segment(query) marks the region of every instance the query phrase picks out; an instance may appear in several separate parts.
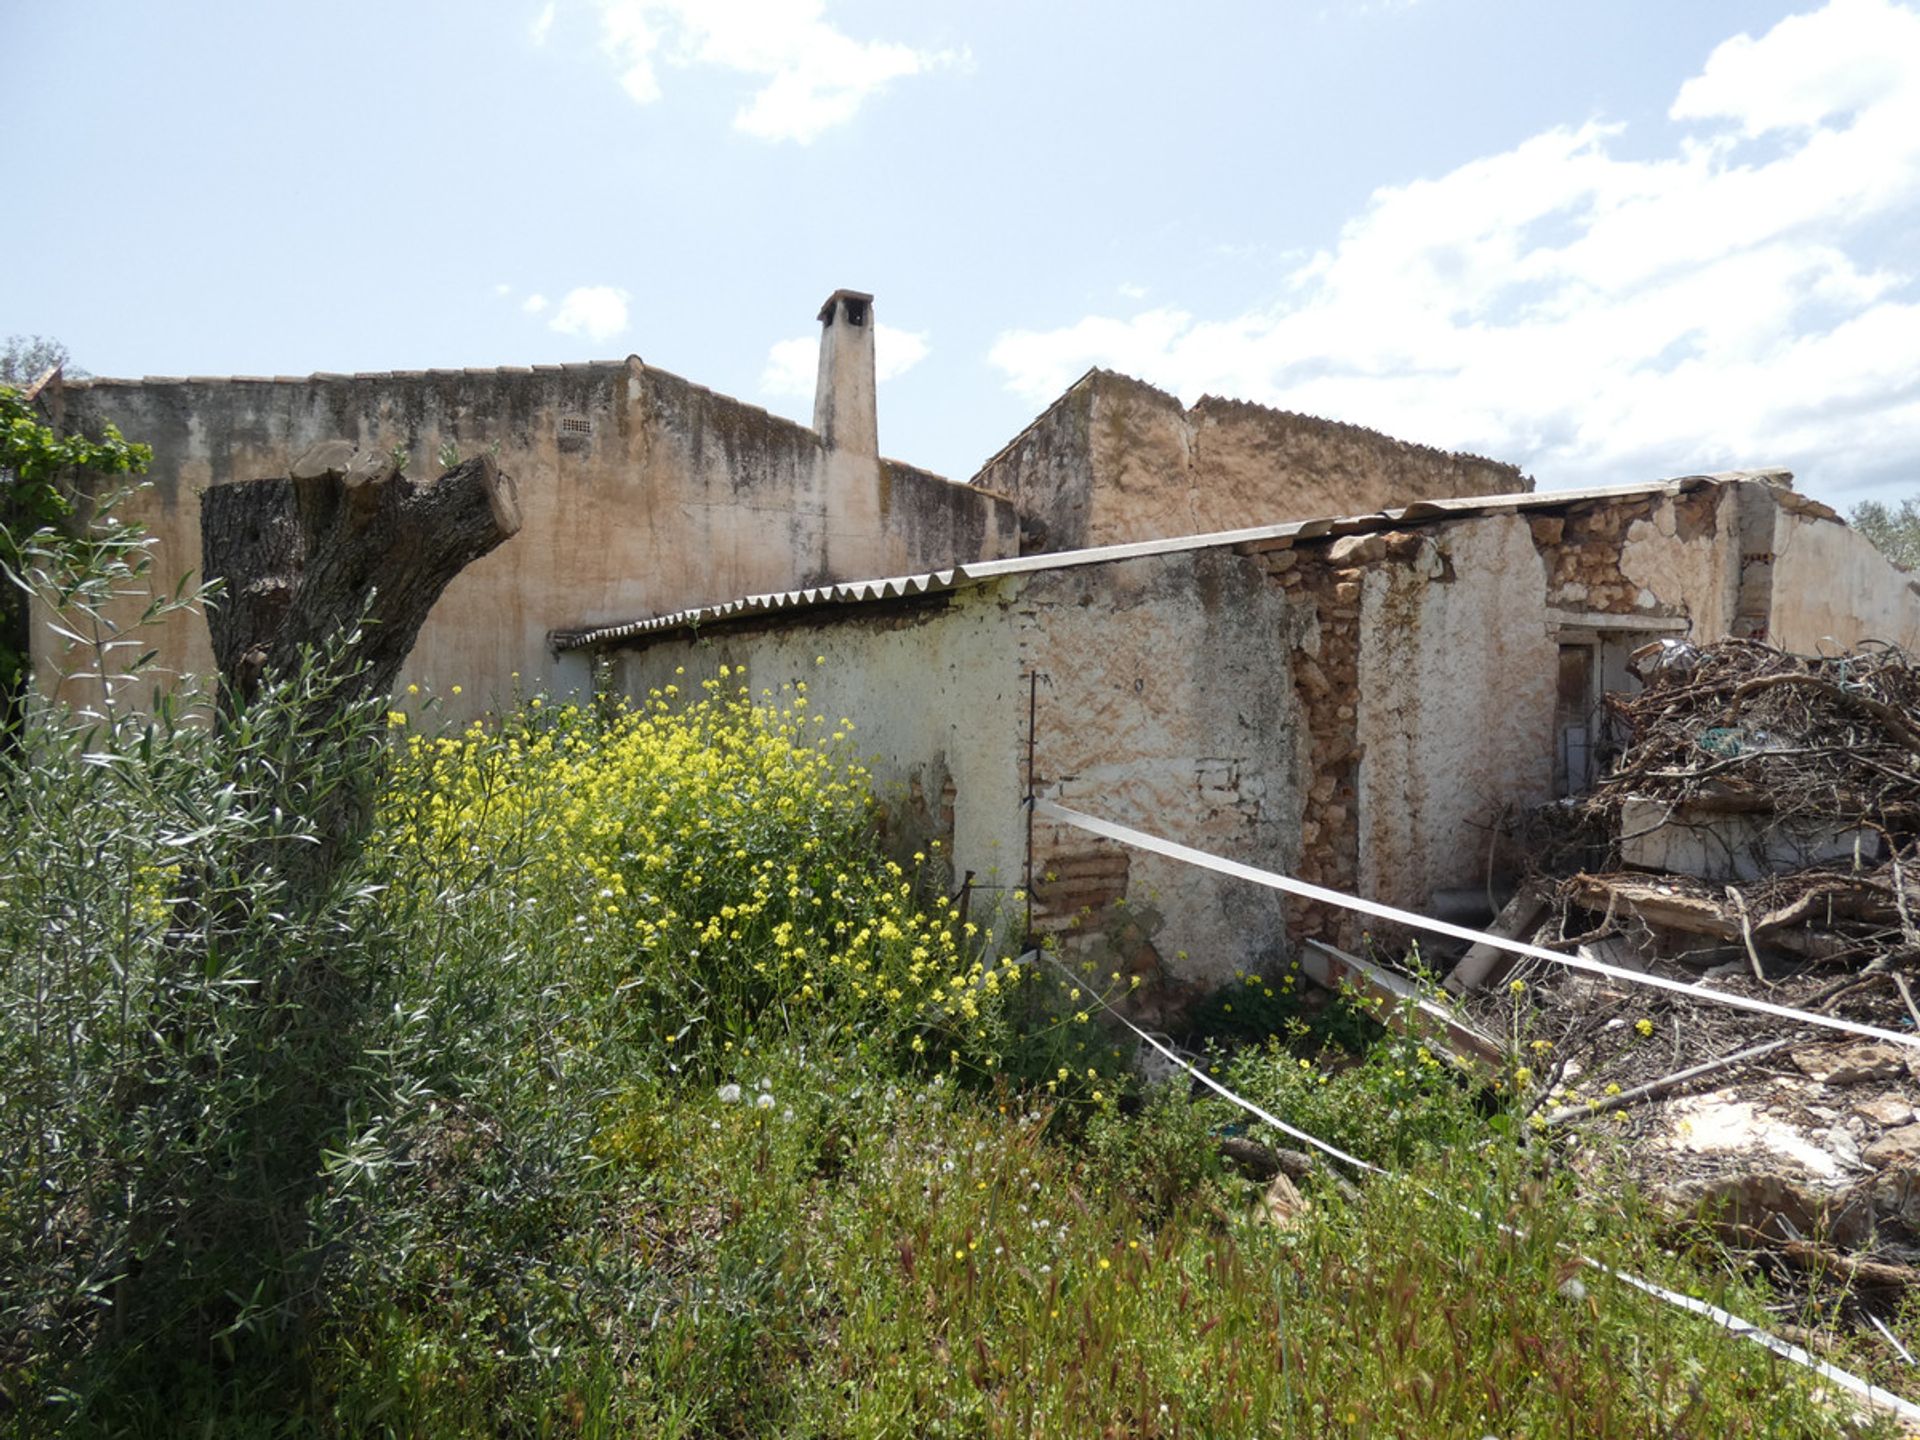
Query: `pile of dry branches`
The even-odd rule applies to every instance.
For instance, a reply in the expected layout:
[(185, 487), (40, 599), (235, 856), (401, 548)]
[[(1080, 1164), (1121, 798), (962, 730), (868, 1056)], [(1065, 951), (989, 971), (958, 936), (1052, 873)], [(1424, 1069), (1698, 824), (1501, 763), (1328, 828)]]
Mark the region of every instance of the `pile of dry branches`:
[[(1604, 703), (1625, 744), (1614, 768), (1562, 822), (1565, 832), (1538, 855), (1545, 885), (1557, 900), (1563, 928), (1604, 917), (1591, 935), (1634, 932), (1648, 937), (1647, 951), (1675, 954), (1677, 944), (1748, 955), (1758, 976), (1763, 951), (1830, 964), (1907, 961), (1920, 951), (1920, 663), (1900, 648), (1872, 643), (1835, 657), (1799, 657), (1756, 641), (1728, 639), (1701, 648), (1666, 641), (1635, 654), (1633, 668), (1644, 684), (1638, 694), (1610, 693)], [(1706, 813), (1745, 812), (1775, 822), (1799, 822), (1823, 833), (1861, 835), (1851, 858), (1733, 883), (1621, 868), (1623, 808), (1629, 799), (1654, 800), (1673, 818), (1687, 805)]]
[(1780, 816), (1805, 815), (1881, 827), (1896, 841), (1920, 832), (1920, 664), (1898, 647), (1870, 643), (1838, 656), (1805, 659), (1755, 641), (1729, 639), (1701, 648), (1666, 644), (1635, 656), (1645, 687), (1639, 694), (1608, 694), (1605, 705), (1627, 740), (1617, 765), (1588, 801), (1590, 808), (1611, 815), (1630, 794), (1677, 803), (1704, 798), (1767, 809)]

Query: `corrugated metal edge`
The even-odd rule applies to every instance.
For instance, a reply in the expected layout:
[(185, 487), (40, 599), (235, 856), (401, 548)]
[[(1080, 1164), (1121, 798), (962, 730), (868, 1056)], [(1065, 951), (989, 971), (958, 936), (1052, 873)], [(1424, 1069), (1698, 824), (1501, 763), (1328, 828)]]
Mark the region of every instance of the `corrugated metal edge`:
[(756, 595), (619, 623), (553, 630), (548, 642), (557, 653), (612, 644), (640, 636), (777, 611), (880, 600), (954, 589), (999, 577), (1263, 542), (1322, 538), (1357, 533), (1426, 520), (1562, 508), (1593, 501), (1676, 494), (1706, 486), (1754, 480), (1776, 483), (1784, 471), (1762, 470), (1691, 476), (1619, 486), (1420, 501), (1408, 506), (1349, 517), (1308, 519), (1266, 526), (964, 564), (943, 570)]
[(751, 595), (718, 604), (690, 608), (612, 625), (550, 632), (549, 643), (558, 652), (617, 642), (645, 634), (687, 628), (776, 611), (908, 597), (953, 589), (979, 578), (962, 566), (939, 571), (858, 581), (779, 592)]

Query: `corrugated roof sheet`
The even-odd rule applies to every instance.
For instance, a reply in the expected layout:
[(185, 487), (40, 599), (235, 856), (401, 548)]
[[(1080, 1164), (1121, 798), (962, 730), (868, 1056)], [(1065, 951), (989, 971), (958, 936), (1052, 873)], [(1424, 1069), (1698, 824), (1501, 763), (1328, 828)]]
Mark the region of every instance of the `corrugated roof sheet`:
[(972, 563), (928, 572), (761, 594), (619, 623), (552, 631), (548, 639), (557, 652), (619, 643), (647, 636), (783, 611), (854, 604), (948, 591), (1008, 575), (1070, 568), (1219, 547), (1334, 537), (1425, 521), (1527, 511), (1551, 511), (1593, 501), (1679, 494), (1707, 486), (1752, 480), (1781, 486), (1792, 478), (1785, 470), (1754, 470), (1690, 476), (1632, 485), (1431, 500), (1370, 514), (1296, 521), (1275, 525)]

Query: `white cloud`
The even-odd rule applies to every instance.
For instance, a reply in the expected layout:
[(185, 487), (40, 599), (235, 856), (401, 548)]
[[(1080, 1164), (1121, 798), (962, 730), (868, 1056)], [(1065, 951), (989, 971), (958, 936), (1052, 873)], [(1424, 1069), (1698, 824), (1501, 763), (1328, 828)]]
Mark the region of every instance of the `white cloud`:
[(817, 338), (803, 336), (778, 342), (771, 346), (760, 383), (762, 393), (777, 396), (810, 397), (816, 386), (819, 342)]
[(545, 44), (551, 31), (556, 16), (556, 0), (548, 0), (529, 27), (529, 34), (533, 44), (537, 47)]
[(1123, 317), (1093, 315), (1052, 331), (1003, 333), (989, 353), (1014, 393), (1043, 404), (1095, 363), (1135, 373), (1192, 399), (1210, 390), (1351, 420), (1412, 438), (1520, 460), (1549, 484), (1628, 479), (1701, 467), (1785, 462), (1825, 487), (1889, 478), (1890, 463), (1920, 457), (1920, 286), (1872, 258), (1876, 236), (1920, 216), (1920, 12), (1891, 0), (1834, 0), (1824, 9), (1721, 44), (1678, 93), (1670, 114), (1682, 132), (1669, 153), (1622, 159), (1618, 126), (1559, 127), (1436, 178), (1377, 191), (1332, 246), (1286, 273), (1279, 303), (1225, 319), (1204, 319), (1167, 305)]
[(549, 302), (543, 294), (536, 293), (530, 295), (522, 302), (521, 309), (528, 314), (538, 314), (546, 309)]
[(581, 336), (596, 342), (606, 341), (623, 333), (628, 328), (628, 291), (608, 286), (574, 288), (564, 297), (549, 324), (550, 329), (564, 334)]
[(925, 359), (930, 352), (930, 344), (926, 332), (910, 332), (877, 323), (875, 332), (876, 383), (884, 383), (906, 373)]
[(1877, 0), (1834, 0), (1821, 12), (1787, 17), (1759, 41), (1744, 33), (1717, 48), (1701, 72), (1683, 86), (1670, 112), (1675, 119), (1733, 120), (1748, 137), (1780, 129), (1807, 129), (1838, 115), (1860, 113), (1911, 88), (1916, 22), (1911, 11)]
[(493, 288), (493, 292), (496, 297), (504, 297), (510, 294), (512, 289), (511, 285), (504, 282), (499, 282)]
[(876, 40), (854, 40), (824, 18), (824, 0), (602, 0), (602, 45), (619, 69), (621, 83), (635, 103), (648, 104), (661, 98), (659, 65), (681, 68), (709, 66), (758, 78), (765, 82), (734, 115), (735, 128), (762, 140), (808, 143), (828, 129), (851, 120), (864, 102), (895, 80), (965, 61), (965, 55)]
[(1150, 293), (1146, 286), (1132, 282), (1122, 282), (1116, 288), (1118, 293), (1124, 298), (1132, 300), (1142, 300)]
[[(818, 336), (803, 336), (778, 342), (770, 347), (760, 386), (763, 393), (774, 396), (812, 397), (817, 381), (819, 345)], [(906, 373), (931, 353), (927, 333), (901, 330), (882, 323), (875, 326), (875, 383), (883, 383)]]

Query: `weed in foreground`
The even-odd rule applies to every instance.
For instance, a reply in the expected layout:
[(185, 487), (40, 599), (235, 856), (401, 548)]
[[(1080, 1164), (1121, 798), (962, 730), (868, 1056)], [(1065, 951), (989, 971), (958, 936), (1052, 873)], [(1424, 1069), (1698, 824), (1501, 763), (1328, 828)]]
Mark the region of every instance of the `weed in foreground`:
[[(351, 944), (362, 1017), (327, 1062), (352, 1079), (287, 1238), (316, 1300), (291, 1352), (241, 1327), (114, 1408), (82, 1382), (157, 1345), (102, 1305), (50, 1328), (12, 1302), (7, 1396), (22, 1429), (52, 1432), (463, 1435), (857, 1436), (1842, 1434), (1841, 1419), (1778, 1361), (1579, 1266), (1566, 1247), (1700, 1291), (1704, 1278), (1649, 1249), (1635, 1220), (1585, 1204), (1398, 1041), (1325, 1065), (1274, 1042), (1215, 1062), (1273, 1109), (1409, 1173), (1347, 1194), (1309, 1182), (1307, 1210), (1290, 1230), (1248, 1219), (1250, 1193), (1211, 1157), (1226, 1112), (1165, 1089), (1128, 1114), (1100, 1061), (1030, 1084), (1012, 1082), (1013, 1004), (1036, 985), (872, 848), (865, 783), (793, 690), (777, 697), (659, 695), (637, 713), (608, 716), (532, 700), (497, 730), (413, 739), (411, 716), (383, 781), (379, 826), (352, 874), (283, 963)], [(99, 1022), (119, 1004), (110, 966), (78, 968), (88, 952), (140, 969), (186, 898), (175, 871), (140, 835), (169, 835), (188, 874), (209, 842), (177, 817), (205, 808), (194, 742), (162, 738), (109, 767), (54, 749), (38, 779), (68, 798), (15, 804), (16, 850), (54, 868), (9, 890), (7, 995), (52, 991), (89, 1025), (9, 1029), (6, 1135), (24, 1134), (33, 1097), (79, 1141), (32, 1150), (3, 1212), (9, 1267), (88, 1255), (88, 1272), (124, 1273), (98, 1209), (69, 1205), (51, 1229), (22, 1228), (35, 1184), (150, 1185), (178, 1136), (141, 1151), (122, 1141), (113, 1056), (138, 1037)], [(218, 1064), (153, 1079), (175, 1104), (209, 1092)], [(1103, 1044), (1076, 1007), (1040, 1026), (1067, 1046)], [(1762, 1297), (1719, 1280), (1709, 1298), (1753, 1314)], [(72, 899), (121, 928), (83, 938)]]

